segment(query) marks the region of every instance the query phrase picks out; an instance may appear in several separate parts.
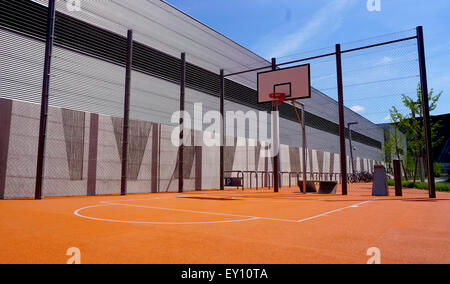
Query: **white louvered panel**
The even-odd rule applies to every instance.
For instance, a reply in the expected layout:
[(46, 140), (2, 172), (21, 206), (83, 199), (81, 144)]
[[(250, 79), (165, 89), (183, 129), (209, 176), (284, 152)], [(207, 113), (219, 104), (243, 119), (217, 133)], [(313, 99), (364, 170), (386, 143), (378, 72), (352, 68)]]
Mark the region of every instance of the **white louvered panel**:
[[(131, 107), (130, 116), (134, 119), (151, 121), (166, 124), (171, 124), (171, 118), (174, 113), (179, 110), (180, 88), (178, 84), (174, 84), (139, 72), (132, 72), (131, 89)], [(187, 88), (185, 96), (185, 103), (186, 111), (194, 118), (194, 104), (201, 102), (203, 106), (203, 113), (212, 110), (218, 110), (219, 106), (219, 98), (207, 95), (203, 93)]]
[[(59, 0), (56, 8), (60, 12), (116, 33), (125, 36), (127, 29), (133, 29), (135, 33), (135, 40), (154, 48), (178, 57), (182, 51), (187, 53), (188, 61), (194, 64), (213, 72), (218, 73), (220, 69), (225, 69), (227, 73), (271, 65), (267, 61), (219, 33), (188, 16), (163, 1), (155, 0), (123, 0), (81, 1), (81, 11), (68, 11), (65, 0)], [(234, 76), (232, 79), (249, 87), (256, 89), (256, 72)], [(47, 5), (48, 0), (35, 0), (35, 2)]]
[(1, 63), (0, 68), (1, 72), (0, 75), (2, 83), (0, 93), (0, 97), (18, 100), (23, 100), (35, 103), (40, 103), (42, 87), (43, 69), (45, 46), (43, 42), (19, 35), (0, 29), (0, 51)]
[(50, 87), (50, 105), (62, 107), (67, 107), (83, 111), (98, 113), (115, 116), (123, 116), (123, 102), (125, 75), (125, 68), (103, 61), (61, 48), (55, 46), (52, 67), (52, 75)]

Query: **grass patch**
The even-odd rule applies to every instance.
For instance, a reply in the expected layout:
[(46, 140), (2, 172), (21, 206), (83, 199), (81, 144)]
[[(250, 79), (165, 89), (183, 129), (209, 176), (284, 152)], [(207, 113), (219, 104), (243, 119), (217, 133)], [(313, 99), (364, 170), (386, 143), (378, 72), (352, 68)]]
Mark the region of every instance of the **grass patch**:
[[(411, 181), (402, 181), (402, 186), (405, 188), (413, 188), (417, 189), (428, 190), (428, 183), (420, 182), (415, 182), (415, 183)], [(450, 192), (450, 185), (437, 183), (435, 184), (436, 190), (436, 191), (445, 192)], [(388, 185), (391, 186), (395, 186), (395, 181), (393, 180), (388, 180)]]

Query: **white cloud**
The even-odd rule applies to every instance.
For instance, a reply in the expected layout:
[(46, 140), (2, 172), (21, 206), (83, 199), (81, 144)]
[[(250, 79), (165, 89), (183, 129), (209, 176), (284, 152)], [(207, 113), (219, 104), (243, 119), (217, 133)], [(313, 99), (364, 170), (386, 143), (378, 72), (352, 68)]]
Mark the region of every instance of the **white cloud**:
[(361, 113), (365, 111), (365, 107), (357, 105), (352, 107), (351, 106), (351, 110), (357, 113)]
[[(265, 58), (279, 57), (288, 55), (296, 51), (306, 42), (313, 39), (315, 36), (319, 36), (323, 37), (327, 34), (329, 34), (339, 29), (342, 24), (345, 9), (358, 2), (355, 0), (333, 0), (315, 13), (306, 24), (303, 25), (299, 30), (285, 35), (278, 39), (273, 38), (267, 42), (271, 42), (271, 45), (267, 47), (267, 50), (262, 52)], [(273, 42), (277, 42), (278, 44), (273, 45)]]
[(384, 120), (386, 122), (392, 122), (391, 117), (390, 115), (389, 115), (385, 117)]
[(381, 65), (388, 64), (394, 61), (395, 60), (390, 57), (384, 56), (382, 60), (380, 60), (380, 62), (376, 65)]

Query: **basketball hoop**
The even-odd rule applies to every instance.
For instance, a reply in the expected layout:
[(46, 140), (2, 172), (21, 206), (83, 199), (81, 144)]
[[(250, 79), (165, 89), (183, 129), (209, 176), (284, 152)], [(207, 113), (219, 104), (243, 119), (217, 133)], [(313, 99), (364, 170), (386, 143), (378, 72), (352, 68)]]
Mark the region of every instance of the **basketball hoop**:
[(310, 64), (303, 65), (258, 73), (258, 78), (257, 82), (258, 90), (258, 103), (263, 104), (261, 103), (273, 102), (278, 103), (293, 100), (311, 98), (310, 69)]
[(273, 93), (269, 94), (269, 97), (275, 100), (277, 100), (281, 102), (284, 102), (286, 99), (286, 94), (284, 93)]

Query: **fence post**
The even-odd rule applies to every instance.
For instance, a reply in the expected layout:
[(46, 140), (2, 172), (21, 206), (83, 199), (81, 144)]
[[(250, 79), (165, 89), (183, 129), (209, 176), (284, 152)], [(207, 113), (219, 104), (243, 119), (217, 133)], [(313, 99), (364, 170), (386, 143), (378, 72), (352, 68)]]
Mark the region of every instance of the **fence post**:
[[(273, 144), (272, 147), (275, 147), (278, 152), (277, 152), (273, 158), (273, 168), (274, 188), (274, 192), (279, 192), (280, 181), (279, 177), (279, 155), (280, 147), (279, 142), (278, 117), (274, 121), (274, 117), (272, 117), (272, 122), (273, 124), (272, 129), (274, 130), (272, 134), (272, 138), (274, 142), (274, 146)], [(276, 103), (272, 105), (272, 116), (274, 116), (277, 111), (278, 113), (278, 108), (277, 101)], [(277, 67), (276, 62), (276, 58), (272, 58), (272, 70), (275, 71)], [(275, 145), (276, 142), (277, 145)]]
[(124, 107), (123, 132), (122, 151), (122, 166), (121, 189), (121, 195), (127, 195), (127, 188), (128, 166), (128, 147), (129, 125), (130, 99), (131, 81), (132, 62), (133, 44), (133, 31), (128, 29), (127, 40), (127, 51), (126, 74), (125, 86)]
[(220, 69), (220, 91), (219, 89), (220, 95), (220, 112), (222, 121), (221, 122), (221, 127), (220, 156), (220, 190), (224, 191), (224, 155), (225, 133), (225, 125), (224, 106), (225, 84), (224, 72), (223, 68), (221, 71)]
[(421, 93), (422, 97), (423, 117), (426, 147), (428, 181), (429, 197), (432, 198), (436, 198), (435, 183), (433, 160), (432, 140), (431, 133), (430, 120), (429, 99), (427, 81), (426, 64), (423, 31), (423, 27), (419, 26), (417, 29), (418, 53), (419, 59), (420, 77)]
[(186, 68), (186, 55), (183, 51), (181, 54), (181, 68), (180, 72), (181, 76), (180, 81), (180, 133), (179, 160), (178, 162), (179, 176), (178, 193), (182, 193), (184, 189), (184, 122), (185, 100), (185, 90)]
[(344, 109), (343, 86), (342, 70), (341, 51), (341, 45), (337, 43), (336, 48), (336, 55), (337, 77), (338, 96), (339, 112), (339, 123), (340, 145), (340, 159), (342, 179), (342, 195), (348, 195), (347, 182), (347, 164), (346, 149), (345, 145), (346, 141), (345, 134), (345, 126)]
[(37, 166), (36, 172), (35, 195), (35, 199), (39, 200), (42, 199), (42, 191), (44, 175), (45, 153), (46, 139), (48, 115), (49, 95), (50, 78), (51, 66), (51, 62), (54, 38), (55, 16), (55, 0), (49, 0), (48, 3), (47, 34), (46, 40), (44, 68), (43, 81), (40, 118), (39, 139), (38, 145)]
[(402, 192), (402, 184), (401, 171), (400, 160), (395, 160), (393, 161), (394, 169), (395, 188), (395, 193), (397, 197), (401, 197), (403, 195)]

